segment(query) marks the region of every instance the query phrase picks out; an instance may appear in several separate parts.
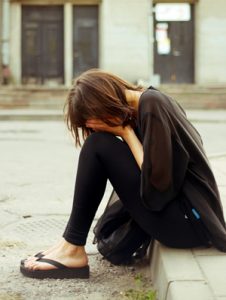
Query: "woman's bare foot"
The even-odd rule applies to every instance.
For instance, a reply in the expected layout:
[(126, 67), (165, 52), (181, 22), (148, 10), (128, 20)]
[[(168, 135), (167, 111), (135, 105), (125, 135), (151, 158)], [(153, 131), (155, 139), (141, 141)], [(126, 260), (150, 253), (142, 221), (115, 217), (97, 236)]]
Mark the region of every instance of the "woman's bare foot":
[[(59, 247), (64, 243), (64, 239), (61, 239), (58, 243), (52, 246), (49, 249), (42, 251), (37, 252), (39, 253), (43, 256), (50, 254), (50, 253)], [(26, 257), (26, 261), (32, 261), (32, 260), (34, 261), (38, 259), (38, 255), (37, 257), (36, 254), (34, 255), (27, 258)]]
[[(68, 241), (62, 240), (64, 241), (60, 243), (60, 245), (44, 256), (44, 258), (53, 260), (58, 262), (68, 267), (73, 268), (87, 266), (88, 264), (88, 259), (87, 255), (83, 246), (76, 246), (67, 242)], [(47, 270), (56, 269), (56, 267), (48, 263), (35, 260), (26, 260), (24, 264), (25, 264), (25, 267), (31, 270)]]

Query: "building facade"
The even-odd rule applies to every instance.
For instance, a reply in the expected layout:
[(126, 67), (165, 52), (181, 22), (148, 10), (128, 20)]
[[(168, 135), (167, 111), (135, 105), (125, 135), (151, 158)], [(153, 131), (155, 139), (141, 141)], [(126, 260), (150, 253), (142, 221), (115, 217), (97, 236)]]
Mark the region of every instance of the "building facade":
[(98, 67), (115, 73), (133, 82), (141, 80), (148, 83), (180, 83), (207, 85), (221, 85), (226, 83), (226, 39), (226, 0), (220, 0), (215, 1), (209, 0), (151, 0), (47, 0), (2, 0), (5, 4), (4, 17), (6, 27), (9, 21), (9, 32), (3, 28), (5, 34), (3, 59), (8, 65), (6, 69), (10, 75), (12, 84), (21, 85), (70, 86), (73, 78), (85, 70)]
[(2, 2), (0, 2), (0, 86), (2, 83), (2, 22), (3, 24), (2, 19)]
[(23, 84), (70, 85), (73, 77), (87, 69), (97, 67), (114, 72), (132, 81), (140, 78), (149, 79), (151, 71), (150, 38), (148, 22), (150, 15), (150, 0), (113, 0), (87, 0), (73, 1), (55, 0), (51, 1), (29, 0), (11, 0), (10, 5), (11, 26), (10, 51), (10, 69), (16, 84)]
[(226, 83), (226, 73), (225, 69), (226, 61), (226, 41), (224, 38), (226, 35), (226, 1), (222, 0), (213, 1), (211, 0), (186, 0), (179, 1), (157, 0), (153, 0), (153, 5), (154, 39), (153, 43), (154, 59), (154, 74), (158, 74), (160, 83), (195, 83), (201, 85), (217, 85)]

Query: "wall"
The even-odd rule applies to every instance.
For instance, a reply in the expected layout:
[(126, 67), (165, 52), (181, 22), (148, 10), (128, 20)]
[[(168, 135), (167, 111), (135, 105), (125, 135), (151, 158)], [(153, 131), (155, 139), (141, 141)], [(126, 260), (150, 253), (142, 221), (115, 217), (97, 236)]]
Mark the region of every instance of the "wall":
[(147, 80), (150, 78), (153, 67), (152, 66), (152, 61), (151, 36), (150, 14), (151, 4), (151, 0), (113, 0), (115, 1), (104, 0), (101, 5), (100, 13), (100, 22), (101, 26), (100, 31), (100, 67), (115, 73), (133, 82), (140, 78)]
[(209, 85), (214, 84), (226, 84), (226, 0), (219, 0), (215, 1), (211, 0), (200, 0), (196, 5), (196, 34), (196, 41), (195, 80), (197, 84)]
[(21, 83), (21, 5), (16, 3), (12, 3), (11, 5), (10, 12), (10, 24), (11, 22), (10, 31), (10, 67), (12, 75), (13, 84), (17, 84), (16, 85)]
[[(100, 18), (99, 22), (100, 32), (100, 56), (100, 68), (111, 71), (128, 80), (134, 82), (141, 78), (146, 81), (150, 79), (153, 67), (152, 66), (151, 27), (151, 13), (150, 15), (151, 4), (151, 0), (102, 0), (100, 6)], [(21, 80), (21, 7), (20, 3), (11, 3), (11, 23), (10, 64), (13, 76), (14, 84), (20, 84)], [(66, 85), (70, 84), (71, 71), (69, 66), (72, 58), (65, 60), (65, 73)], [(65, 8), (65, 16), (71, 14), (69, 7), (69, 3)], [(71, 21), (65, 23), (65, 29), (67, 26), (67, 34)], [(68, 43), (65, 39), (65, 46), (68, 50)], [(68, 34), (64, 36), (70, 36)]]

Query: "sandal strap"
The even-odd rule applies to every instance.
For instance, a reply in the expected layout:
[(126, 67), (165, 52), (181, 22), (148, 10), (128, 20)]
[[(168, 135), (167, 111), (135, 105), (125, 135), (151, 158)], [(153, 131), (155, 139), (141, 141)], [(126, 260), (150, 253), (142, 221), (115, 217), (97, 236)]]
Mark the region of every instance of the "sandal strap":
[(42, 251), (39, 252), (34, 255), (34, 257), (39, 257), (37, 258), (42, 257), (44, 256)]
[(62, 269), (67, 268), (66, 266), (54, 260), (49, 259), (40, 257), (35, 261), (44, 262), (50, 264), (58, 268), (58, 269)]

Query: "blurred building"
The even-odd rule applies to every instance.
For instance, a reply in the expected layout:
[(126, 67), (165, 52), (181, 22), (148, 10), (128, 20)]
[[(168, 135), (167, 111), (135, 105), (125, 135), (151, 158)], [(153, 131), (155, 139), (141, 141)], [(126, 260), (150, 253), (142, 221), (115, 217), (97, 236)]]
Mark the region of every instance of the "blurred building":
[(202, 85), (226, 84), (226, 39), (224, 38), (226, 35), (226, 0), (185, 0), (183, 1), (153, 0), (154, 40), (154, 73), (160, 75), (160, 81), (163, 83), (194, 83)]
[(133, 82), (140, 80), (157, 83), (192, 83), (204, 85), (224, 84), (226, 76), (226, 39), (226, 0), (186, 0), (182, 1), (154, 0), (60, 0), (1, 0), (4, 14), (2, 19), (4, 40), (2, 57), (4, 68), (3, 73), (9, 77), (12, 84), (19, 85), (70, 86), (73, 77), (90, 68), (96, 67), (111, 71)]
[(97, 67), (112, 71), (134, 82), (138, 78), (148, 79), (151, 72), (150, 27), (148, 23), (150, 16), (150, 0), (74, 0), (70, 1), (62, 0), (52, 0), (47, 1), (39, 0), (9, 0), (10, 4), (10, 18), (11, 22), (10, 43), (10, 70), (16, 84), (42, 84), (52, 86), (62, 84), (67, 86), (71, 84), (72, 78), (87, 69)]
[(2, 1), (0, 1), (0, 86), (2, 82), (2, 22), (3, 24), (2, 19)]

